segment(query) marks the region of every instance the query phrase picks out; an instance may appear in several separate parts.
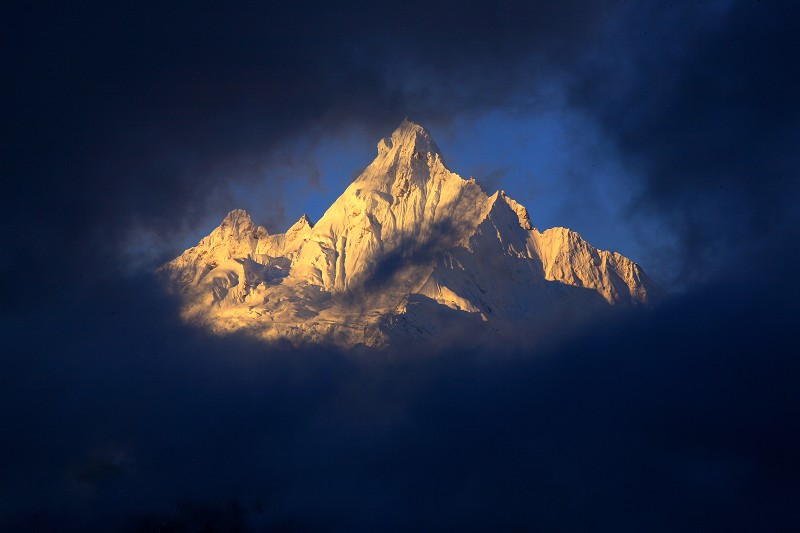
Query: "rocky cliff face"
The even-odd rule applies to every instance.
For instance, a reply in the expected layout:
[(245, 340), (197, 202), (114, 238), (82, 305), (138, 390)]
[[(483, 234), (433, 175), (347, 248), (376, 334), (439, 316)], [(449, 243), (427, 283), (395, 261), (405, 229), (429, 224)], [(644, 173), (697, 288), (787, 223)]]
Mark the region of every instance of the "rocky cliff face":
[(540, 232), (533, 226), (527, 210), (500, 190), (489, 197), (474, 180), (465, 180), (448, 169), (430, 134), (422, 126), (406, 120), (391, 136), (378, 142), (378, 156), (331, 206), (314, 226), (305, 215), (284, 234), (270, 234), (242, 210), (233, 210), (211, 234), (160, 269), (171, 289), (178, 292), (184, 301), (184, 318), (222, 333), (242, 329), (265, 339), (286, 339), (295, 343), (331, 342), (346, 346), (362, 345), (381, 347), (411, 340), (441, 340), (465, 327), (473, 334), (502, 337), (517, 331), (538, 332), (557, 320), (582, 315), (612, 304), (636, 305), (648, 303), (658, 290), (638, 265), (617, 253), (597, 250), (568, 228), (555, 228)]

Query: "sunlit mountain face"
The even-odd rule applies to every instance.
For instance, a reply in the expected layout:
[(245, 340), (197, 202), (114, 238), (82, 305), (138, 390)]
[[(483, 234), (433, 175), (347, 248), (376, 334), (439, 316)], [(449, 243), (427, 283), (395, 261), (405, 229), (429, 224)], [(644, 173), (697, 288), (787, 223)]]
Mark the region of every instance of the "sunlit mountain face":
[(273, 233), (255, 224), (248, 213), (239, 209), (230, 212), (211, 234), (160, 269), (170, 290), (179, 294), (184, 303), (183, 318), (221, 333), (242, 330), (266, 340), (288, 339), (296, 344), (330, 342), (347, 347), (359, 345), (383, 348), (405, 345), (410, 341), (440, 341), (457, 338), (455, 333), (469, 330), (472, 341), (511, 340), (530, 342), (536, 334), (569, 318), (586, 317), (610, 305), (643, 305), (658, 297), (660, 291), (639, 266), (618, 253), (598, 250), (569, 229), (558, 227), (539, 232), (525, 208), (501, 191), (488, 194), (473, 179), (465, 180), (448, 169), (429, 131), (406, 119), (390, 136), (379, 141), (377, 156), (314, 225), (305, 214), (284, 233)]

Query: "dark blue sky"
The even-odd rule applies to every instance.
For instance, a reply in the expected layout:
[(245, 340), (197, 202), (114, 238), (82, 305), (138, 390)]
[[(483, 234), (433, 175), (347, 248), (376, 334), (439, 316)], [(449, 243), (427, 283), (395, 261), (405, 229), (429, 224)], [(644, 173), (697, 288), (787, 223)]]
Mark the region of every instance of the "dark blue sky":
[[(154, 530), (161, 528), (301, 530), (796, 530), (800, 436), (796, 338), (800, 110), (799, 13), (795, 3), (773, 1), (609, 2), (466, 2), (346, 3), (12, 3), (4, 6), (0, 26), (3, 73), (1, 315), (0, 530)], [(323, 346), (308, 351), (265, 346), (237, 336), (218, 338), (179, 323), (176, 306), (150, 275), (152, 268), (204, 235), (233, 207), (244, 207), (272, 231), (284, 229), (305, 211), (315, 219), (374, 153), (374, 146), (407, 116), (431, 129), (453, 171), (506, 191), (528, 207), (536, 226), (569, 225), (595, 244), (632, 256), (663, 285), (677, 289), (655, 309), (604, 318), (579, 330), (558, 330), (537, 350), (476, 350), (467, 343), (423, 359), (401, 352), (388, 359), (360, 358)]]

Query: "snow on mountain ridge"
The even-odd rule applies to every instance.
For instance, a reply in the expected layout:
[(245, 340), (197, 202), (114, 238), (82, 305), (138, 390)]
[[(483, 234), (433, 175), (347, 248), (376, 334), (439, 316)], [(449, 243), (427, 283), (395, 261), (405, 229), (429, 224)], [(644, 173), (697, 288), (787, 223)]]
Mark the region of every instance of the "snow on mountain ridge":
[(285, 233), (271, 235), (242, 210), (232, 210), (209, 236), (161, 268), (173, 289), (180, 293), (185, 304), (183, 317), (221, 332), (243, 329), (266, 339), (287, 338), (295, 342), (331, 341), (348, 346), (359, 344), (386, 346), (403, 339), (439, 337), (457, 323), (497, 334), (517, 327), (542, 326), (567, 315), (581, 314), (607, 304), (645, 304), (658, 290), (636, 264), (618, 254), (595, 249), (574, 232), (559, 227), (540, 233), (531, 223), (527, 209), (499, 190), (489, 197), (473, 179), (466, 180), (447, 169), (432, 136), (423, 127), (406, 119), (390, 136), (378, 142), (376, 157), (314, 225), (305, 214)]

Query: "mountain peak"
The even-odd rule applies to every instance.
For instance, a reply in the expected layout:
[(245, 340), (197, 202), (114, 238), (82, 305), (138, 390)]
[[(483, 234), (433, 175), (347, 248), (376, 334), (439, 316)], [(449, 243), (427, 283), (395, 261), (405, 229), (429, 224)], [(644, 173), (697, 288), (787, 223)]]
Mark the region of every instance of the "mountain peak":
[(378, 144), (378, 151), (379, 155), (384, 156), (393, 151), (398, 154), (402, 155), (425, 154), (440, 155), (439, 149), (429, 131), (421, 125), (406, 118), (405, 118), (398, 127), (394, 131), (390, 137), (381, 139)]
[(308, 227), (310, 230), (314, 225), (308, 215), (304, 213), (295, 224), (290, 227), (289, 231), (302, 229)]
[(234, 233), (248, 232), (255, 231), (257, 228), (250, 215), (246, 210), (237, 208), (230, 211), (222, 220), (219, 227), (223, 230), (230, 231)]
[(287, 339), (299, 342), (333, 342), (346, 346), (384, 346), (416, 339), (429, 339), (461, 327), (483, 334), (504, 336), (506, 331), (516, 336), (520, 324), (528, 331), (533, 323), (544, 329), (551, 323), (606, 305), (647, 303), (656, 289), (638, 266), (621, 256), (594, 248), (573, 232), (552, 229), (541, 233), (532, 226), (527, 209), (499, 190), (490, 197), (474, 180), (465, 180), (446, 167), (428, 130), (406, 118), (397, 129), (378, 144), (379, 155), (327, 210), (314, 226), (305, 214), (285, 233), (269, 235), (263, 227), (254, 225), (247, 211), (234, 209), (211, 234), (161, 269), (184, 299), (184, 317), (223, 333), (241, 329), (266, 339)]
[(427, 135), (431, 135), (426, 128), (420, 124), (411, 120), (406, 116), (401, 122), (397, 129), (395, 130), (395, 134), (402, 131), (411, 130)]
[(239, 221), (248, 221), (253, 222), (249, 214), (246, 210), (242, 209), (236, 208), (227, 213), (222, 222), (224, 224), (227, 222), (233, 224)]
[(526, 208), (507, 195), (504, 190), (500, 189), (494, 193), (490, 198), (490, 202), (495, 203), (498, 199), (502, 199), (505, 204), (515, 213), (518, 218), (520, 227), (526, 230), (533, 230), (534, 228), (530, 220), (529, 214)]

